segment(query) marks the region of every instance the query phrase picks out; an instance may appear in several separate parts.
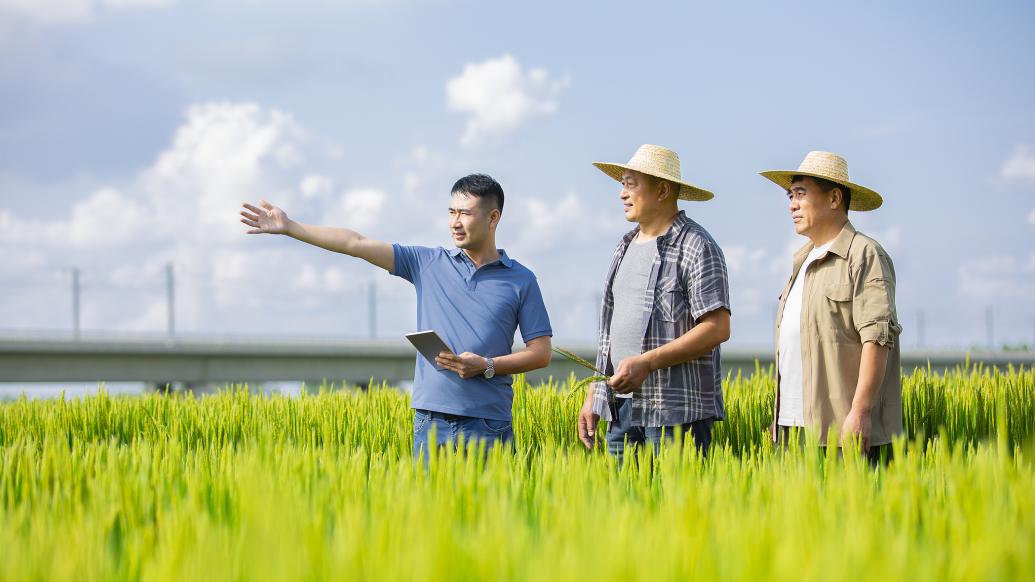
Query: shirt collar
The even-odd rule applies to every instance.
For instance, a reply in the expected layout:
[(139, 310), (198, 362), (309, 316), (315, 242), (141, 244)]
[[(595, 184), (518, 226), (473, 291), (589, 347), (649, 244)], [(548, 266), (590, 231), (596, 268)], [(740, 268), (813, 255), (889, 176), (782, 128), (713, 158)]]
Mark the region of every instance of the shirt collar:
[[(507, 268), (513, 268), (513, 261), (507, 254), (505, 250), (501, 249), (496, 249), (500, 256), (500, 258), (498, 262)], [(453, 258), (461, 257), (469, 261), (470, 261), (469, 257), (458, 247), (454, 247), (448, 251)]]
[[(856, 233), (854, 227), (850, 222), (846, 222), (839, 234), (830, 242), (827, 252), (835, 254), (842, 258), (847, 259), (849, 249)], [(803, 262), (805, 257), (816, 247), (810, 242), (807, 243), (795, 253), (795, 261), (799, 260)]]
[(856, 231), (850, 222), (846, 222), (842, 230), (838, 235), (830, 244), (828, 252), (833, 253), (843, 258), (847, 259), (849, 249), (856, 233)]

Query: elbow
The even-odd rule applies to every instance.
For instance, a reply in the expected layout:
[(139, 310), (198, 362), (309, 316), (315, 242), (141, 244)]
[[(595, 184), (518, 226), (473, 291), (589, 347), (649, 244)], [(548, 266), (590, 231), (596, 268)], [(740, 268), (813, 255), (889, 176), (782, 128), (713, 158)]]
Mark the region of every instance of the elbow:
[(722, 310), (721, 317), (717, 318), (715, 334), (716, 338), (716, 343), (717, 345), (725, 342), (729, 340), (731, 336), (731, 319), (728, 311)]
[(552, 359), (552, 352), (547, 351), (538, 358), (536, 362), (536, 369), (540, 369), (548, 367)]
[(721, 327), (717, 332), (717, 344), (723, 343), (729, 340), (731, 336), (730, 326), (728, 324)]

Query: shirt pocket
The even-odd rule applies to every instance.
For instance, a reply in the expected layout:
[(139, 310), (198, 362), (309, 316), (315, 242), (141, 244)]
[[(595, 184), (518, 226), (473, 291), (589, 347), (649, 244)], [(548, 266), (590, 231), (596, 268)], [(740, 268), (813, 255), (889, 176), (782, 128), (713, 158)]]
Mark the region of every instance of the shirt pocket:
[(817, 322), (821, 336), (838, 341), (858, 341), (858, 334), (855, 328), (852, 312), (853, 288), (852, 283), (829, 284), (822, 287), (822, 297), (817, 306)]
[(680, 285), (677, 277), (660, 277), (655, 292), (655, 300), (654, 313), (660, 320), (668, 322), (681, 322), (686, 320), (689, 310), (686, 296), (684, 291)]

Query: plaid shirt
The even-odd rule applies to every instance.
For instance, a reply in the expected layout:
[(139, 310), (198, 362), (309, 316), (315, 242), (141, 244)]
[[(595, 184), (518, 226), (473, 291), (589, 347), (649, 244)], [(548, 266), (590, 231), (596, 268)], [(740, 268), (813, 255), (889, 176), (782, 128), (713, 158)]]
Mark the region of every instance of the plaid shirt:
[[(669, 230), (657, 239), (658, 252), (652, 264), (645, 293), (641, 353), (657, 348), (686, 334), (703, 315), (721, 308), (730, 309), (727, 271), (722, 251), (707, 231), (680, 211)], [(639, 390), (633, 393), (632, 423), (637, 426), (657, 427), (678, 425), (709, 418), (724, 419), (724, 410), (721, 386), (720, 350), (718, 346), (705, 356), (650, 373)], [(614, 308), (613, 281), (626, 250), (639, 231), (638, 227), (625, 235), (615, 250), (606, 280), (601, 316), (596, 368), (611, 375), (615, 372), (610, 357), (610, 326)], [(615, 397), (606, 382), (595, 382), (592, 388), (593, 411), (605, 420), (612, 420), (611, 406)]]

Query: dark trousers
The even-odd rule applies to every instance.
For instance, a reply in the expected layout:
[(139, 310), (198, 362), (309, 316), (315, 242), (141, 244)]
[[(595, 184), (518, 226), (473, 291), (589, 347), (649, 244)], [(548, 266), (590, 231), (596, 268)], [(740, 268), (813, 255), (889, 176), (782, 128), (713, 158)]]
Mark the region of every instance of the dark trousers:
[[(805, 443), (805, 429), (802, 427), (797, 427), (777, 426), (777, 445), (781, 448), (785, 449), (792, 446), (797, 447), (804, 447)], [(874, 467), (881, 466), (887, 466), (893, 458), (893, 449), (891, 444), (885, 444), (872, 446), (868, 448), (865, 455), (870, 465)], [(842, 450), (838, 451), (839, 456), (843, 454)]]
[(633, 407), (631, 398), (618, 398), (614, 409), (618, 417), (610, 422), (606, 437), (609, 453), (617, 457), (621, 463), (625, 448), (644, 445), (650, 443), (658, 453), (662, 440), (672, 442), (678, 433), (691, 436), (698, 451), (702, 456), (706, 456), (711, 442), (711, 433), (714, 419), (706, 419), (684, 424), (661, 427), (652, 427), (634, 426), (631, 421)]

